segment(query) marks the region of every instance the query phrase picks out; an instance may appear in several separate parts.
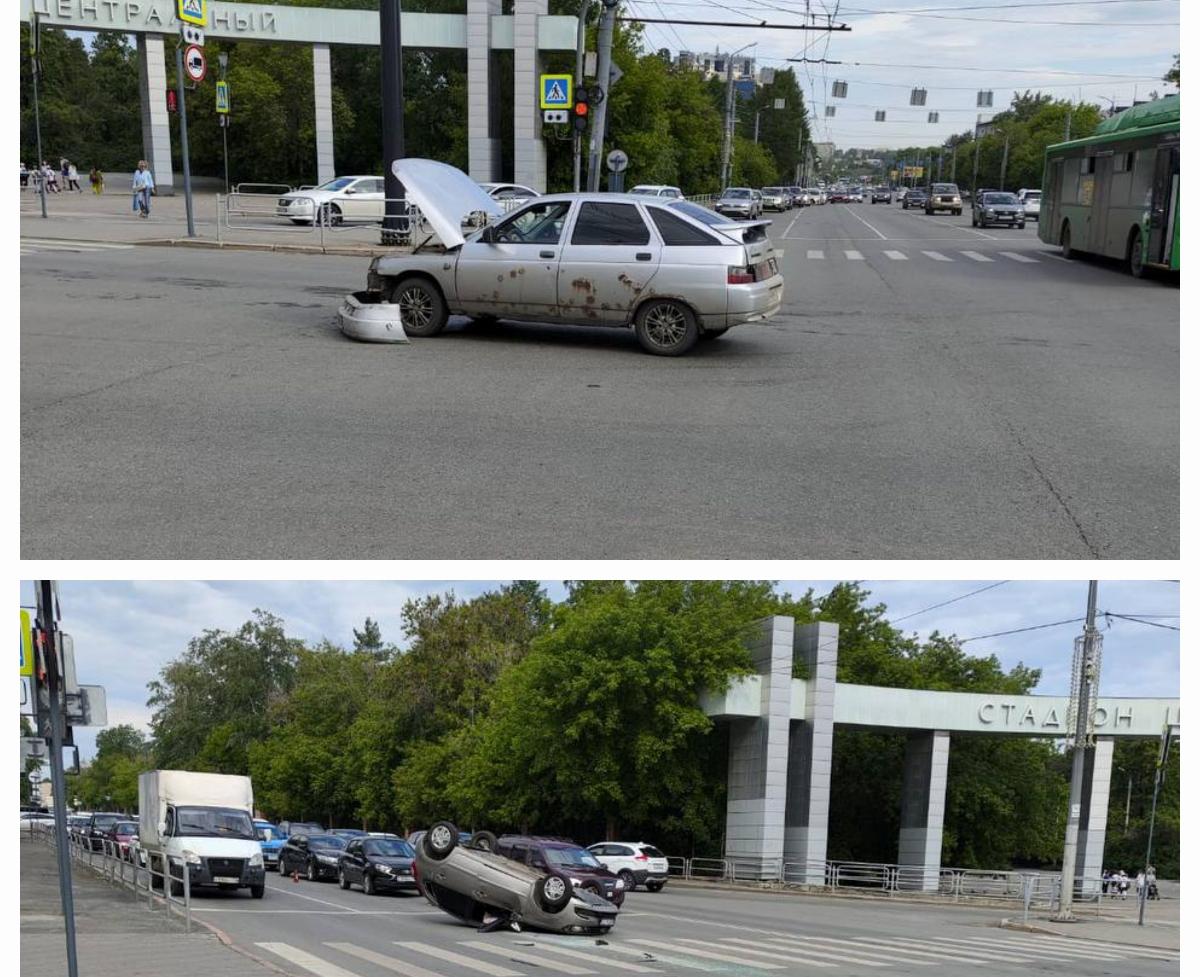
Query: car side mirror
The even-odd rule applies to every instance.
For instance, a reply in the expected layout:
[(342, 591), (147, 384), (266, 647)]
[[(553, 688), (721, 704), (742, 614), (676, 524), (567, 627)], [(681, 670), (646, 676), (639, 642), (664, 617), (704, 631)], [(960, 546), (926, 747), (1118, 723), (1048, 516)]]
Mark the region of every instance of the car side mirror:
[(494, 244), (495, 242), (495, 229), (494, 225), (490, 225), (485, 227), (480, 237), (481, 243)]
[(354, 188), (348, 188), (344, 191), (345, 195), (349, 195), (356, 194), (357, 190)]

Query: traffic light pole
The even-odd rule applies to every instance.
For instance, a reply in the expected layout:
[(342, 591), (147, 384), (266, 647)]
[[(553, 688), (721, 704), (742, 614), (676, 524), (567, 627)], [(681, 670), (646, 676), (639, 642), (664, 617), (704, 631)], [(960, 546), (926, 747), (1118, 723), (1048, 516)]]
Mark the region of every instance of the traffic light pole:
[(403, 68), (401, 44), (401, 0), (380, 0), (382, 140), (384, 162), (385, 212), (381, 233), (381, 244), (403, 244), (411, 230), (407, 225), (404, 187), (392, 170), (393, 163), (405, 156)]
[(189, 154), (186, 104), (183, 59), (183, 43), (176, 43), (178, 105), (180, 124), (180, 144), (182, 160), (187, 228), (187, 237), (196, 237), (194, 221)]
[(37, 613), (49, 700), (51, 781), (52, 785), (55, 841), (59, 875), (60, 894), (65, 926), (68, 977), (78, 977), (78, 968), (70, 860), (66, 827), (65, 779), (62, 760), (63, 732), (62, 676), (59, 667), (53, 588), (51, 581), (37, 581)]
[[(577, 93), (584, 85), (584, 53), (586, 34), (586, 24), (587, 16), (591, 6), (591, 0), (582, 0), (578, 17), (575, 86)], [(574, 192), (579, 192), (581, 184), (582, 152), (583, 135), (579, 130), (573, 129), (573, 186)]]
[(602, 155), (605, 135), (613, 34), (618, 0), (602, 0), (603, 7), (597, 36), (597, 82), (601, 95), (595, 114), (590, 135), (587, 183), (588, 192), (597, 192), (599, 188)]
[(36, 174), (35, 185), (38, 188), (41, 206), (41, 215), (44, 219), (48, 217), (46, 196), (47, 192), (45, 176), (42, 170), (42, 147), (40, 125), (40, 111), (38, 85), (40, 72), (40, 32), (38, 14), (34, 11), (30, 28), (33, 35), (31, 45), (33, 50), (32, 67), (32, 79), (37, 149), (34, 172)]

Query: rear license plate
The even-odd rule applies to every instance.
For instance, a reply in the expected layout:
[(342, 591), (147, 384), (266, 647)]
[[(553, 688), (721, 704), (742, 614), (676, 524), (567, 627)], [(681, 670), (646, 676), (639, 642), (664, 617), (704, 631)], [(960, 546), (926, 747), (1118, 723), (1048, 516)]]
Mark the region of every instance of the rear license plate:
[(240, 880), (235, 877), (229, 877), (215, 876), (213, 881), (219, 884), (237, 884)]

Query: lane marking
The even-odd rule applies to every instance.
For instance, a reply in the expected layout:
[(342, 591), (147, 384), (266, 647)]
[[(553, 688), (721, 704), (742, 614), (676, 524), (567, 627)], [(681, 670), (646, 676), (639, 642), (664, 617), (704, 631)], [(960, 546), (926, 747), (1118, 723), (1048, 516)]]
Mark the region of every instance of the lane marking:
[(967, 231), (989, 240), (998, 240), (998, 238), (994, 236), (972, 227), (961, 227), (960, 230)]
[(921, 253), (933, 259), (934, 260), (946, 262), (952, 262), (953, 259), (937, 251), (922, 251)]
[[(992, 961), (987, 958), (982, 959), (978, 956), (969, 956), (966, 948), (950, 947), (940, 947), (930, 941), (909, 938), (893, 937), (888, 939), (869, 937), (858, 937), (859, 942), (878, 945), (895, 952), (975, 964), (986, 964)], [(1026, 958), (1011, 958), (1015, 962), (1031, 962)], [(957, 951), (957, 955), (949, 951)]]
[(969, 250), (960, 251), (960, 253), (978, 262), (993, 262), (992, 258), (984, 256), (978, 252)]
[(884, 250), (884, 254), (892, 260), (908, 260), (906, 255), (902, 252), (894, 250)]
[(785, 230), (782, 236), (786, 240), (791, 230), (799, 218), (798, 214), (789, 224)]
[(258, 942), (256, 946), (274, 954), (321, 977), (360, 977), (354, 973), (297, 948), (285, 943), (269, 942)]
[[(1016, 947), (1018, 952), (1036, 952), (1058, 959), (1103, 959), (1118, 960), (1124, 957), (1107, 954), (1103, 950), (1098, 953), (1082, 948), (1077, 948), (1061, 951), (1051, 948), (1033, 947), (1010, 940), (980, 937), (971, 942), (983, 948), (1003, 949), (1008, 950)], [(969, 942), (960, 938), (938, 938), (944, 942), (959, 944)]]
[(1037, 259), (1016, 252), (1006, 251), (1000, 251), (998, 253), (1018, 262), (1027, 263), (1037, 263)]
[(347, 913), (358, 914), (362, 914), (362, 910), (359, 910), (346, 905), (302, 894), (291, 890), (281, 885), (269, 887), (271, 891), (277, 893), (303, 899), (320, 904), (333, 907)]
[[(193, 905), (192, 912), (295, 915), (343, 915), (350, 914), (345, 911), (294, 909), (265, 909), (200, 907)], [(364, 910), (353, 914), (377, 916), (395, 916), (418, 915), (402, 911), (370, 910)], [(424, 915), (434, 915), (434, 913), (425, 913)], [(437, 915), (443, 915), (440, 911)]]
[[(562, 955), (579, 959), (594, 963), (600, 954), (596, 952), (587, 953), (550, 943), (544, 940), (536, 943), (538, 949), (548, 951)], [(649, 967), (614, 960), (605, 959), (602, 965), (609, 967), (636, 973), (660, 973), (662, 972)]]
[(338, 942), (326, 942), (324, 945), (338, 950), (394, 972), (402, 974), (406, 977), (442, 977), (442, 975), (401, 959), (388, 956), (350, 943)]
[[(710, 959), (747, 966), (747, 961), (731, 954), (724, 954), (711, 951), (696, 949), (689, 946), (681, 946), (664, 941), (645, 939), (632, 939), (631, 943), (665, 949), (669, 951), (680, 952), (706, 959)], [(756, 969), (765, 970), (779, 970), (786, 969), (783, 965), (770, 963), (760, 963), (756, 961), (751, 965)]]
[(395, 941), (397, 945), (451, 962), (463, 967), (486, 974), (490, 977), (523, 977), (521, 972), (482, 961), (452, 951), (416, 941)]
[(503, 944), (494, 944), (481, 941), (458, 941), (460, 945), (466, 946), (484, 952), (498, 955), (535, 966), (546, 968), (570, 975), (588, 975), (597, 973), (597, 971), (581, 967), (576, 965), (554, 960), (523, 950), (515, 949)]
[(886, 236), (871, 224), (852, 210), (848, 209), (844, 211), (854, 217), (870, 229), (882, 240), (887, 240)]
[[(738, 948), (739, 952), (781, 960), (791, 963), (798, 962), (796, 953), (785, 953), (759, 949), (749, 946)], [(720, 942), (707, 941), (688, 938), (680, 938), (680, 943), (695, 944), (723, 949), (730, 949), (728, 944), (733, 941), (727, 940)], [(837, 966), (834, 964), (822, 961), (810, 960), (804, 961), (813, 966), (820, 967)]]
[(857, 250), (845, 250), (845, 255), (848, 260), (864, 260), (863, 254)]
[[(821, 943), (798, 941), (790, 943), (781, 939), (762, 941), (762, 945), (791, 950), (797, 953), (805, 953), (869, 967), (892, 967), (894, 960), (878, 960), (879, 952), (864, 946), (856, 946), (850, 941), (833, 941), (836, 945), (828, 946)], [(913, 962), (919, 966), (924, 966), (927, 962), (918, 960)]]
[(822, 260), (825, 256), (823, 250), (815, 249), (807, 250), (807, 258), (814, 260)]

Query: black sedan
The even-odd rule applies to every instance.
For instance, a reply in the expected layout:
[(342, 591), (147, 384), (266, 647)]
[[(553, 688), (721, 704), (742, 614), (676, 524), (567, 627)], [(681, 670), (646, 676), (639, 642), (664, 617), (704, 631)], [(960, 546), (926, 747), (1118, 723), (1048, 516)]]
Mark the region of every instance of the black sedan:
[(279, 855), (279, 873), (285, 875), (299, 871), (310, 881), (324, 880), (338, 878), (339, 860), (346, 847), (347, 839), (327, 834), (297, 834), (289, 837), (286, 843), (281, 847)]
[(104, 843), (108, 838), (108, 832), (119, 822), (129, 820), (126, 815), (118, 813), (96, 812), (91, 815), (87, 823), (83, 828), (81, 833), (83, 844), (95, 851), (103, 851)]
[(366, 895), (373, 895), (383, 891), (419, 891), (412, 867), (416, 852), (407, 842), (398, 838), (394, 839), (366, 837), (351, 839), (339, 861), (338, 879), (341, 889), (347, 889), (354, 884), (360, 885)]
[(928, 198), (928, 194), (926, 189), (922, 187), (912, 187), (904, 197), (902, 205), (903, 209), (918, 208), (924, 208)]
[(892, 191), (887, 187), (876, 187), (871, 190), (870, 197), (871, 204), (881, 202), (890, 204), (892, 201)]

